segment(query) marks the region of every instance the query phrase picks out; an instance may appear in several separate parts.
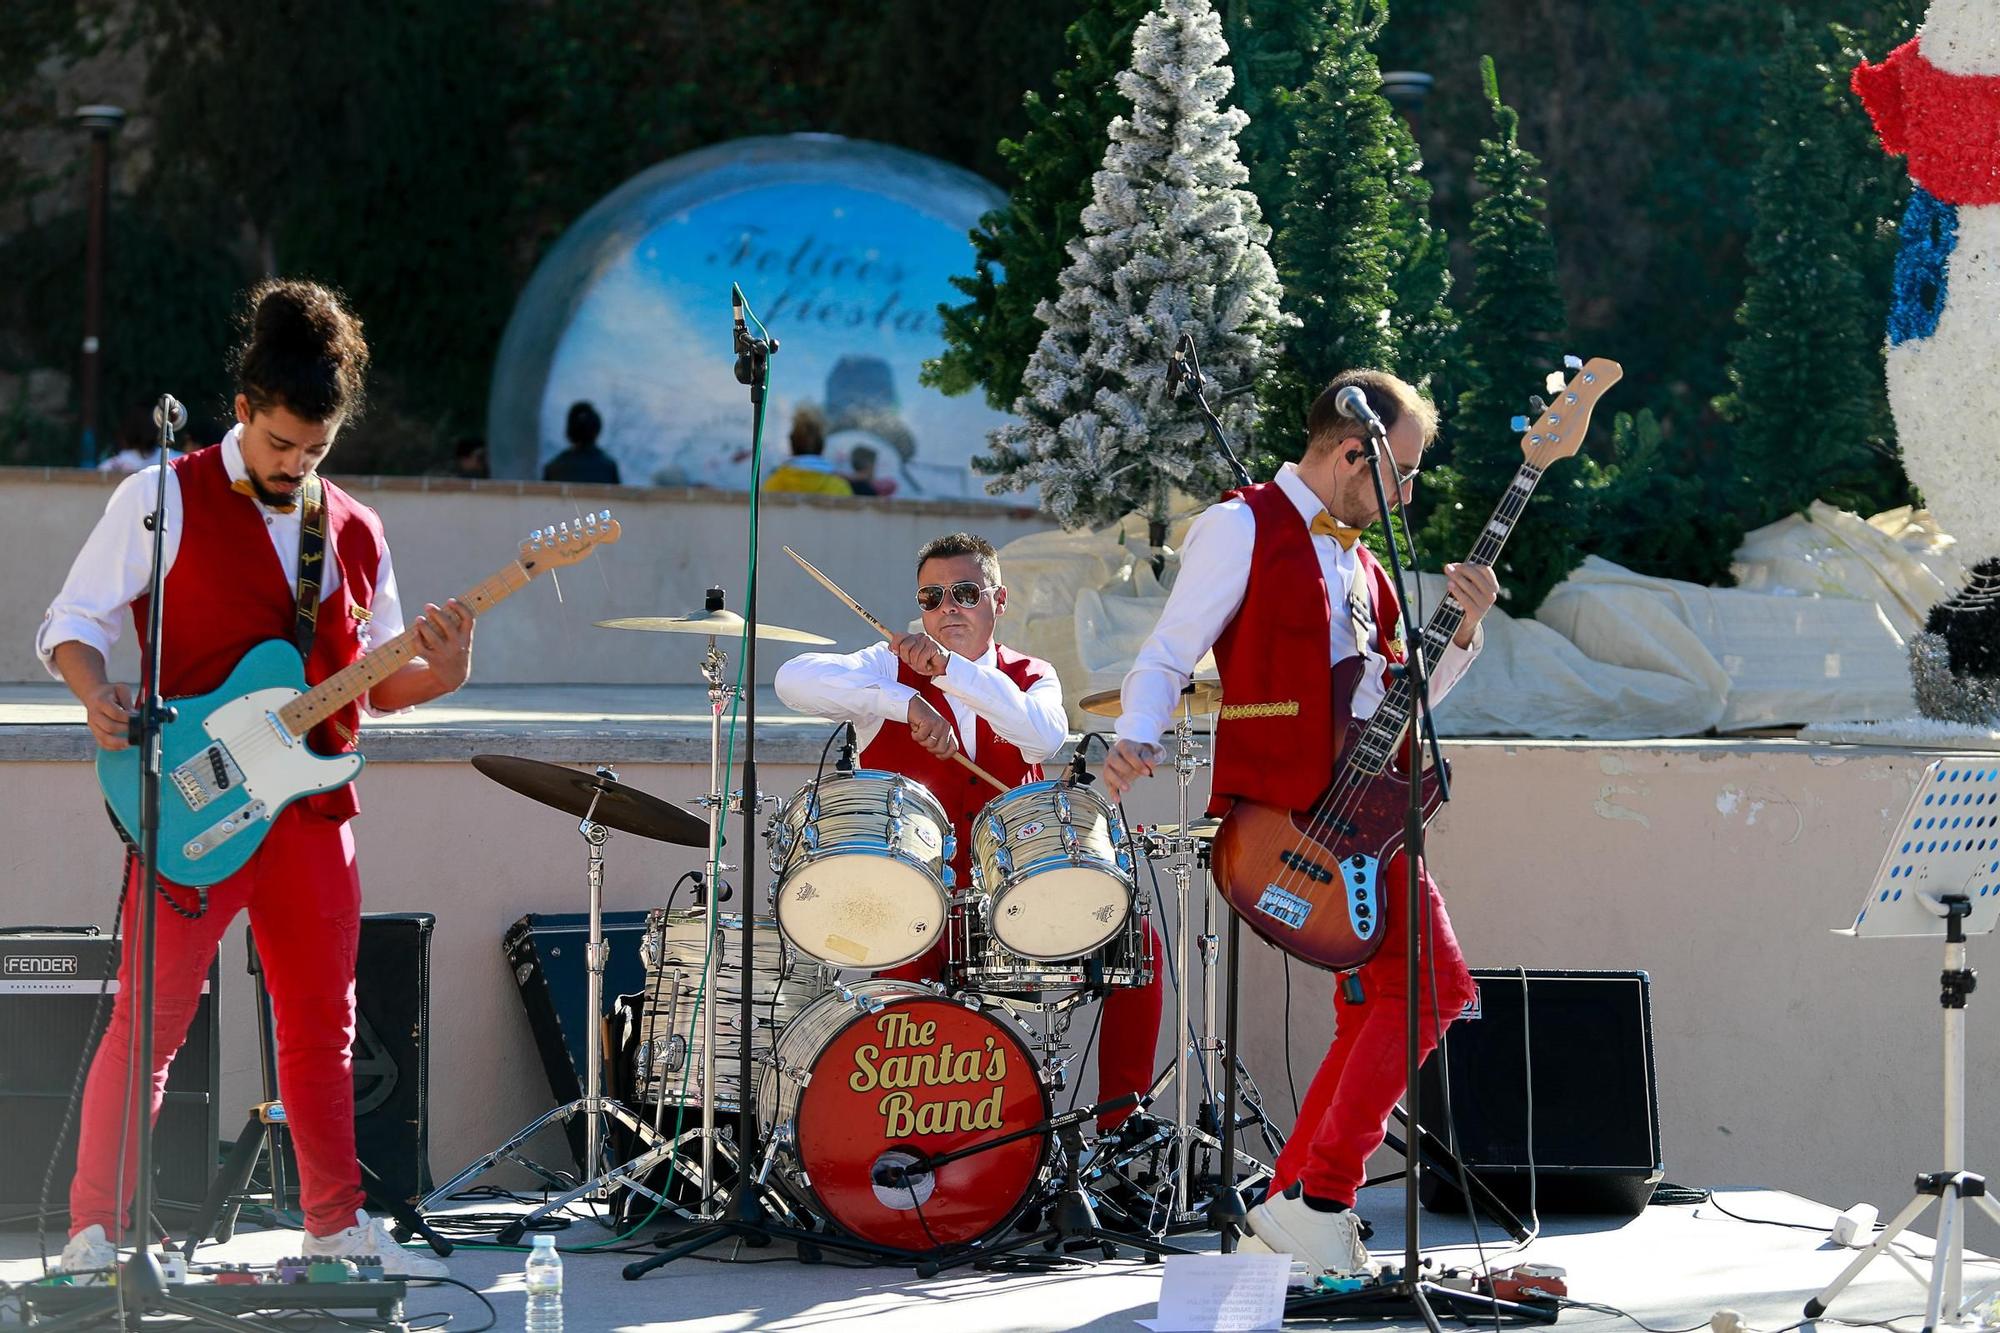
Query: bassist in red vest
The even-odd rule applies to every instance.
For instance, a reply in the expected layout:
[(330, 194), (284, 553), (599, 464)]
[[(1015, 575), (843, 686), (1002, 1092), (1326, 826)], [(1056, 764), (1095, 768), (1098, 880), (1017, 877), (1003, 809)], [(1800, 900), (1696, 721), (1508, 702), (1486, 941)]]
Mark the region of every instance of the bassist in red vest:
[[(1058, 753), (1068, 734), (1060, 683), (1049, 663), (1014, 652), (995, 642), (994, 628), (1008, 600), (995, 550), (984, 538), (959, 532), (930, 541), (918, 554), (916, 594), (925, 629), (853, 654), (800, 654), (779, 669), (774, 686), (790, 708), (854, 724), (864, 768), (900, 773), (927, 786), (950, 818), (958, 840), (954, 866), (959, 886), (969, 886), (972, 822), (996, 791), (952, 757), (960, 751), (1003, 783), (1015, 785), (1042, 780), (1041, 762)], [(1158, 978), (1147, 986), (1113, 990), (1104, 1001), (1099, 1059), (1099, 1098), (1146, 1092), (1151, 1082), (1162, 1004)], [(877, 976), (914, 980), (939, 980), (945, 965), (944, 938), (927, 953)], [(1108, 1132), (1131, 1114), (1128, 1110), (1103, 1118), (1099, 1128)], [(1160, 948), (1156, 933), (1149, 947), (1156, 958)]]
[[(1102, 771), (1109, 790), (1120, 795), (1163, 758), (1158, 741), (1195, 663), (1213, 646), (1223, 686), (1210, 814), (1224, 814), (1235, 797), (1296, 811), (1311, 808), (1328, 785), (1346, 724), (1373, 714), (1405, 649), (1392, 579), (1357, 538), (1381, 517), (1361, 425), (1340, 415), (1335, 402), (1342, 387), (1359, 386), (1387, 429), (1388, 457), (1379, 460), (1384, 491), (1411, 488), (1436, 425), (1435, 410), (1411, 386), (1389, 374), (1353, 370), (1332, 381), (1309, 411), (1307, 453), (1270, 482), (1239, 489), (1197, 519), (1186, 540), (1181, 569), (1158, 624), (1124, 680), (1117, 742)], [(1383, 1142), (1388, 1117), (1405, 1090), (1406, 945), (1399, 921), (1372, 958), (1358, 969), (1360, 1003), (1347, 988), (1332, 1045), (1313, 1080), (1265, 1200), (1251, 1210), (1243, 1247), (1291, 1253), (1317, 1273), (1340, 1275), (1368, 1271), (1368, 1257), (1353, 1208), (1367, 1158)], [(1421, 1042), (1425, 1055), (1471, 994), (1471, 982), (1435, 885), (1427, 879), (1431, 932), (1422, 949), (1436, 984), (1421, 996)], [(1498, 596), (1491, 569), (1464, 563), (1445, 567), (1449, 592), (1465, 609), (1464, 623), (1440, 661), (1430, 664), (1433, 701), (1460, 677), (1481, 645), (1476, 625)], [(1404, 883), (1403, 855), (1399, 851), (1387, 864), (1384, 883)]]
[[(307, 682), (317, 683), (403, 632), (403, 613), (378, 515), (315, 473), (341, 428), (360, 411), (368, 353), (360, 322), (333, 292), (307, 281), (269, 281), (249, 293), (237, 363), (236, 426), (221, 443), (172, 460), (167, 487), (161, 683), (168, 697), (216, 690), (247, 651), (272, 638), (301, 643)], [(248, 909), (276, 1011), (280, 1087), (300, 1167), (308, 1256), (380, 1255), (388, 1272), (438, 1278), (445, 1265), (401, 1249), (382, 1220), (367, 1217), (355, 1147), (351, 1045), (355, 1030), (354, 979), (361, 899), (349, 819), (359, 807), (351, 784), (287, 806), (245, 867), (200, 893), (162, 880), (157, 934), (154, 1069), (150, 1071), (150, 1108), (157, 1116), (170, 1063), (184, 1038), (222, 935), (238, 913)], [(36, 637), (40, 656), (84, 704), (93, 738), (105, 749), (123, 749), (134, 690), (108, 678), (107, 659), (129, 606), (143, 635), (152, 541), (145, 524), (158, 484), (154, 468), (123, 481), (88, 539)], [(121, 987), (85, 1087), (63, 1271), (82, 1274), (113, 1267), (136, 1172), (138, 1134), (125, 1132), (134, 987)], [(454, 599), (447, 608), (427, 606), (415, 630), (423, 653), (375, 685), (367, 698), (375, 712), (401, 710), (456, 690), (469, 677), (473, 614)], [(351, 704), (312, 732), (309, 744), (323, 755), (353, 750), (360, 709)], [(123, 977), (132, 974), (137, 866), (128, 859)], [(305, 545), (305, 513), (323, 505), (322, 550)]]

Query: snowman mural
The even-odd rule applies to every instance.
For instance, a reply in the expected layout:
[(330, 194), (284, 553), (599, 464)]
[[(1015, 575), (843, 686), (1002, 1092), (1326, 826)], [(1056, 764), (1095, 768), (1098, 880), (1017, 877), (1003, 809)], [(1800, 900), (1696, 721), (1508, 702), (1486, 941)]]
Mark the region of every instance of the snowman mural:
[(1905, 157), (1914, 189), (1901, 227), (1886, 355), (1889, 396), (1906, 473), (1973, 571), (1967, 587), (1932, 611), (1925, 630), (1910, 645), (1918, 710), (1933, 719), (1993, 727), (2000, 724), (2000, 19), (1991, 0), (1934, 0), (1917, 35), (1877, 64), (1861, 64), (1852, 79), (1887, 152)]

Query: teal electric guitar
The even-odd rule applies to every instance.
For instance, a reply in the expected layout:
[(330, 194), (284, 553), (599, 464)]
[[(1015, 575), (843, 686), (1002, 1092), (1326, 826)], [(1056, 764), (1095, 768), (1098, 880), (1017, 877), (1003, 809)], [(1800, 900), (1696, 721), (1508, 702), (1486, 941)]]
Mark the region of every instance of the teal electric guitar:
[[(313, 728), (419, 655), (413, 627), (307, 690), (299, 651), (286, 640), (269, 640), (247, 652), (217, 691), (174, 701), (177, 716), (162, 732), (161, 816), (158, 841), (159, 877), (186, 886), (208, 886), (224, 879), (246, 864), (283, 808), (302, 797), (335, 789), (354, 779), (364, 764), (358, 752), (324, 757), (308, 748), (306, 737)], [(461, 596), (463, 604), (479, 616), (547, 570), (569, 565), (619, 538), (620, 526), (603, 510), (570, 524), (538, 530), (519, 546), (519, 557)], [(137, 747), (97, 753), (97, 779), (115, 820), (132, 840), (139, 840), (141, 753)]]

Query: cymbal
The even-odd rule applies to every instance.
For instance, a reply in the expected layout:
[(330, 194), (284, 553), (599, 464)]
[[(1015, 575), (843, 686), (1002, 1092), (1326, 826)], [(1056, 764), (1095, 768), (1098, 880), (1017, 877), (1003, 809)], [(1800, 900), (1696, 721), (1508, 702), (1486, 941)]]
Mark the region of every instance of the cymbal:
[[(1175, 720), (1187, 715), (1202, 716), (1214, 713), (1220, 705), (1222, 692), (1220, 680), (1211, 678), (1198, 678), (1193, 681), (1191, 690), (1183, 693), (1172, 715)], [(1086, 712), (1109, 717), (1118, 717), (1122, 712), (1121, 691), (1117, 688), (1083, 696), (1077, 705)]]
[(1192, 822), (1185, 826), (1175, 823), (1169, 823), (1147, 826), (1146, 835), (1164, 838), (1179, 836), (1185, 827), (1187, 837), (1203, 840), (1212, 840), (1216, 835), (1221, 823), (1220, 819), (1205, 819)]
[(524, 796), (580, 818), (590, 811), (593, 795), (598, 797), (592, 820), (604, 826), (658, 841), (686, 846), (707, 847), (710, 832), (706, 821), (680, 807), (618, 781), (540, 761), (514, 756), (484, 754), (473, 756), (472, 763), (481, 773)]
[[(720, 639), (741, 638), (746, 623), (743, 617), (726, 609), (697, 615), (670, 617), (622, 617), (595, 622), (597, 627), (654, 632), (670, 632), (703, 635)], [(757, 628), (757, 639), (815, 645), (831, 645), (835, 640), (805, 631), (760, 622)]]

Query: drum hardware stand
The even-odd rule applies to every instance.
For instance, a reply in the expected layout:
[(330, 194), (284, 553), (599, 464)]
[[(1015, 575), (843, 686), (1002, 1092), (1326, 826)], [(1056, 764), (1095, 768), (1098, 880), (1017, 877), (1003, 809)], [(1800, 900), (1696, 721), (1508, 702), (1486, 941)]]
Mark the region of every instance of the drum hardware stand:
[(925, 1156), (905, 1165), (885, 1167), (887, 1187), (910, 1189), (909, 1177), (931, 1173), (936, 1167), (1026, 1138), (1053, 1133), (1063, 1168), (1058, 1189), (1045, 1211), (1045, 1226), (995, 1246), (974, 1246), (948, 1256), (922, 1259), (916, 1266), (917, 1277), (928, 1278), (946, 1270), (972, 1264), (982, 1266), (1035, 1245), (1054, 1256), (1079, 1245), (1096, 1245), (1105, 1259), (1114, 1258), (1121, 1247), (1138, 1251), (1152, 1258), (1191, 1252), (1144, 1234), (1103, 1227), (1084, 1185), (1080, 1165), (1088, 1151), (1081, 1127), (1104, 1114), (1144, 1104), (1150, 1099), (1137, 1094), (1127, 1094), (1086, 1107), (1060, 1113), (1034, 1125), (945, 1153)]
[[(563, 1193), (501, 1229), (497, 1236), (501, 1244), (515, 1244), (533, 1223), (581, 1198), (605, 1198), (616, 1172), (607, 1169), (605, 1119), (615, 1119), (649, 1146), (660, 1138), (645, 1120), (616, 1099), (602, 1095), (602, 1053), (603, 973), (609, 949), (602, 927), (603, 849), (611, 831), (594, 818), (605, 788), (598, 787), (576, 829), (587, 845), (589, 943), (586, 952), (587, 988), (585, 1095), (543, 1114), (502, 1144), (423, 1198), (418, 1211), (434, 1211), (465, 1186), (505, 1160), (526, 1168)], [(527, 1157), (521, 1149), (545, 1129), (580, 1115), (584, 1118), (586, 1150), (578, 1182)], [(617, 783), (617, 774), (607, 766), (596, 768), (598, 783)], [(665, 1203), (640, 1186), (640, 1192)]]
[[(761, 1197), (774, 1148), (763, 1143), (758, 1132), (752, 1071), (751, 1034), (755, 1031), (753, 986), (756, 925), (755, 864), (757, 801), (755, 684), (758, 617), (757, 543), (760, 492), (755, 487), (749, 492), (750, 542), (745, 608), (743, 690), (745, 738), (741, 784), (743, 825), (741, 965), (739, 1087), (736, 1147), (741, 1160), (762, 1159), (756, 1176), (740, 1172), (735, 1187), (716, 1217), (674, 1238), (671, 1247), (659, 1254), (627, 1265), (621, 1274), (632, 1281), (677, 1259), (732, 1237), (756, 1248), (777, 1239), (800, 1243), (802, 1254), (825, 1247), (881, 1258), (902, 1258), (897, 1252), (844, 1237), (832, 1237), (774, 1223)], [(769, 360), (779, 349), (778, 339), (749, 333), (744, 293), (732, 282), (733, 340), (736, 379), (749, 388), (753, 414), (753, 468), (760, 463), (769, 379)]]
[[(719, 906), (723, 896), (721, 885), (724, 812), (727, 800), (721, 766), (721, 719), (738, 689), (725, 679), (726, 655), (711, 635), (699, 670), (707, 682), (711, 713), (711, 762), (709, 790), (704, 802), (709, 805), (710, 833), (708, 868), (712, 891), (705, 894), (708, 947), (704, 951), (703, 988), (701, 997), (703, 1040), (702, 1070), (701, 1159), (702, 1216), (706, 1217), (712, 1203), (720, 1211), (721, 1201), (714, 1189), (714, 1154), (717, 1135), (715, 1081), (716, 1030), (714, 996), (718, 968), (715, 952), (720, 935)], [(718, 586), (707, 589), (704, 609), (713, 612), (724, 608), (724, 590)], [(739, 1089), (739, 1099), (747, 1098), (751, 1092), (747, 1082)], [(752, 1037), (746, 1029), (739, 1037), (747, 1046)], [(755, 904), (745, 903), (745, 916), (754, 912)], [(743, 986), (748, 991), (750, 974), (745, 972)], [(747, 843), (749, 853), (754, 853), (754, 843)]]
[[(1190, 707), (1182, 707), (1175, 726), (1175, 771), (1179, 828), (1169, 841), (1175, 890), (1176, 918), (1173, 944), (1176, 1027), (1175, 1090), (1174, 1195), (1172, 1215), (1179, 1218), (1189, 1212), (1188, 1179), (1192, 1167), (1194, 1142), (1188, 1111), (1191, 1030), (1188, 988), (1191, 973), (1187, 933), (1190, 922), (1189, 895), (1194, 841), (1188, 831), (1188, 793), (1195, 771), (1207, 763), (1197, 755)], [(1182, 690), (1191, 701), (1192, 683)], [(1206, 1040), (1201, 1058), (1207, 1062)]]

